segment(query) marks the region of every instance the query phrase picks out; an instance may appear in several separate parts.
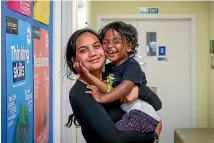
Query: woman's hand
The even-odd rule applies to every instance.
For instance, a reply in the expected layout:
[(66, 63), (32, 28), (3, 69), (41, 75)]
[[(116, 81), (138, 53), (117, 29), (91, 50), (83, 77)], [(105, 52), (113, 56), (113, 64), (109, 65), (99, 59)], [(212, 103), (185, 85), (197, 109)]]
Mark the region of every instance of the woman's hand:
[(87, 93), (92, 95), (97, 102), (100, 102), (102, 94), (100, 93), (97, 87), (92, 85), (89, 85), (86, 87), (92, 91), (87, 91)]
[(162, 121), (160, 120), (155, 130), (155, 132), (156, 132), (159, 137), (162, 130)]

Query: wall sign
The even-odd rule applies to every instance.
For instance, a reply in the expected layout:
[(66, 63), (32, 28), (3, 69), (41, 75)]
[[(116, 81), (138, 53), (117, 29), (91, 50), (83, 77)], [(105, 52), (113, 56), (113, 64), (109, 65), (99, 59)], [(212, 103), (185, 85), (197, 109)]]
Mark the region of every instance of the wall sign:
[(49, 24), (50, 10), (50, 0), (40, 1), (42, 0), (35, 0), (34, 3), (34, 7), (33, 5), (34, 9), (34, 19), (38, 21), (47, 25)]
[(144, 7), (140, 7), (139, 12), (142, 14), (158, 14), (159, 12), (159, 8), (152, 8)]
[(33, 142), (33, 70), (32, 63), (33, 59), (32, 54), (32, 39), (31, 41), (32, 35), (31, 24), (11, 17), (6, 17), (6, 47), (7, 67), (6, 65), (7, 71), (7, 143), (22, 142)]
[(159, 46), (158, 51), (158, 61), (167, 61), (168, 60), (166, 54), (166, 46)]
[(7, 8), (11, 9), (15, 11), (25, 15), (28, 16), (32, 16), (32, 2), (33, 4), (32, 0), (24, 0), (26, 1), (20, 0), (22, 1), (14, 0), (7, 0), (6, 3)]
[(49, 35), (47, 31), (48, 30), (37, 28), (39, 27), (35, 27), (33, 28), (34, 34), (34, 142), (37, 143), (44, 142), (48, 142), (49, 124), (49, 39)]

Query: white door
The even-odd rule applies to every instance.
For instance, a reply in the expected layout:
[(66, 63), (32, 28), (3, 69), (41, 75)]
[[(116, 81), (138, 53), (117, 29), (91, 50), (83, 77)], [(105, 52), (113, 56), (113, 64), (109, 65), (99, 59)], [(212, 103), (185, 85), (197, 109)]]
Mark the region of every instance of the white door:
[[(139, 43), (140, 45), (138, 49), (139, 54), (144, 57), (143, 60), (146, 63), (144, 69), (148, 82), (148, 86), (153, 87), (157, 87), (157, 92), (162, 102), (162, 109), (158, 112), (163, 122), (163, 130), (161, 134), (160, 141), (162, 143), (173, 143), (174, 129), (177, 128), (186, 128), (190, 127), (190, 68), (191, 68), (190, 63), (190, 22), (186, 20), (138, 20), (137, 23), (137, 29), (139, 33)], [(150, 42), (157, 42), (157, 48), (156, 53), (158, 56), (158, 46), (166, 46), (166, 53), (167, 61), (158, 61), (157, 56), (147, 56), (147, 50), (148, 48), (147, 43), (149, 38), (152, 39), (157, 39)], [(146, 32), (154, 32), (149, 36)], [(156, 32), (156, 38), (152, 38), (155, 34)]]
[[(159, 96), (162, 102), (162, 109), (158, 112), (162, 120), (163, 124), (163, 129), (160, 138), (160, 143), (173, 143), (174, 137), (174, 128), (185, 128), (192, 127), (192, 122), (196, 119), (191, 117), (191, 109), (190, 90), (191, 84), (190, 80), (191, 78), (191, 74), (190, 33), (190, 20), (154, 20), (156, 19), (150, 20), (148, 18), (145, 20), (141, 19), (131, 20), (122, 20), (122, 21), (133, 24), (136, 27), (139, 34), (139, 40), (138, 55), (143, 56), (143, 62), (146, 63), (142, 68), (146, 75), (148, 82), (148, 87), (156, 87), (158, 96)], [(158, 61), (158, 46), (166, 46), (166, 53), (167, 61)], [(148, 48), (147, 44), (150, 40), (150, 47), (155, 47), (155, 41), (157, 45), (154, 51), (147, 55)], [(102, 20), (100, 24), (102, 26), (114, 20)], [(150, 55), (154, 55), (156, 52), (156, 56), (147, 56)], [(149, 34), (146, 32), (153, 32)]]

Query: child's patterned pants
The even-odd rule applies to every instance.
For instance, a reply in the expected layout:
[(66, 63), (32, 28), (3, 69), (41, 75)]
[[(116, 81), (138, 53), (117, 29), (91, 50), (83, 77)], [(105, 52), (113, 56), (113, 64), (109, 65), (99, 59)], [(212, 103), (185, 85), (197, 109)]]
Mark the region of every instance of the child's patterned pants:
[(126, 131), (130, 131), (145, 132), (154, 131), (158, 123), (159, 122), (147, 114), (141, 111), (137, 110), (133, 110), (128, 113), (127, 113), (123, 116), (121, 120), (116, 123), (116, 128), (117, 126), (118, 130)]

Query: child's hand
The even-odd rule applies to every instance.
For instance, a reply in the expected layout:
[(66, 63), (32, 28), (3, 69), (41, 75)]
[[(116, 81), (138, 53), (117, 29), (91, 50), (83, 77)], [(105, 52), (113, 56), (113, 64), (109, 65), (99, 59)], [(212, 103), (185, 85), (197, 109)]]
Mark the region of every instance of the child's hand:
[(87, 91), (87, 93), (92, 95), (97, 102), (100, 102), (100, 99), (102, 94), (99, 92), (97, 87), (92, 85), (89, 85), (86, 87), (92, 91)]
[(81, 62), (75, 62), (74, 65), (75, 70), (79, 73), (81, 74), (82, 73), (89, 73), (88, 69), (87, 69), (83, 66)]
[(120, 102), (124, 104), (124, 103), (128, 103), (129, 102), (126, 97), (122, 97), (121, 99), (120, 97)]
[(77, 72), (78, 73), (80, 73), (79, 62), (75, 62), (73, 66), (74, 68)]
[(80, 71), (84, 73), (89, 73), (89, 70), (85, 68), (81, 62), (80, 63), (79, 68), (80, 66)]

